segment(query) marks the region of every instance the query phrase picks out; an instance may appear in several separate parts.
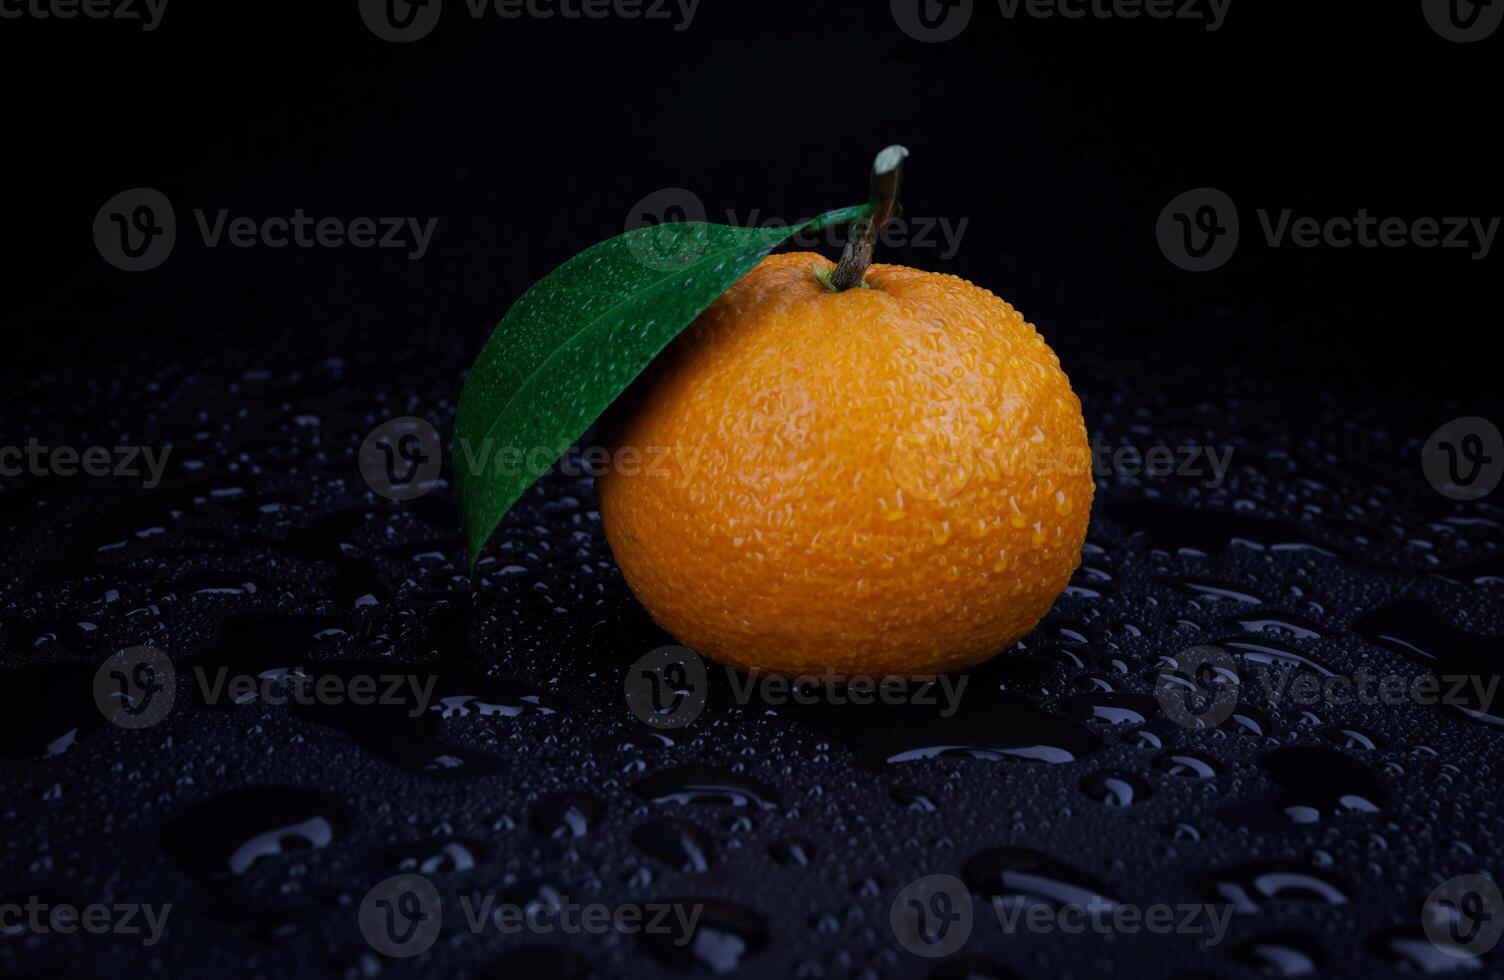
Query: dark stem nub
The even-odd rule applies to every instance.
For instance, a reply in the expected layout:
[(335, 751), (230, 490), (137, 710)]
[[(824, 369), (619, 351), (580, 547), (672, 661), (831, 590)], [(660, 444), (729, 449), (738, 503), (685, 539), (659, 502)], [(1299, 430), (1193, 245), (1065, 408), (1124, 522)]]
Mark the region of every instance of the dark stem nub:
[(876, 208), (870, 217), (853, 222), (850, 237), (837, 267), (830, 275), (828, 285), (834, 291), (843, 291), (863, 284), (866, 271), (871, 262), (875, 244), (883, 229), (897, 214), (902, 171), (909, 150), (900, 145), (892, 145), (881, 151), (874, 161), (871, 179), (871, 200)]

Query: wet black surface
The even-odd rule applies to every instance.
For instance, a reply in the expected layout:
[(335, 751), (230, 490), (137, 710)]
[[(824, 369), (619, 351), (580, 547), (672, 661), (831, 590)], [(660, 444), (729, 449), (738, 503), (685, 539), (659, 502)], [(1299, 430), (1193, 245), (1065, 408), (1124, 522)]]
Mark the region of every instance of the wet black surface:
[[(163, 484), (149, 491), (111, 479), (37, 479), (8, 489), (3, 709), (4, 895), (41, 894), (72, 902), (172, 902), (163, 941), (149, 949), (114, 936), (4, 936), (4, 971), (202, 975), (194, 963), (224, 963), (231, 975), (506, 974), (526, 958), (612, 977), (738, 966), (748, 976), (925, 976), (933, 966), (901, 948), (887, 922), (890, 903), (910, 879), (946, 872), (969, 882), (979, 916), (962, 954), (1028, 975), (1095, 975), (1115, 963), (1152, 964), (1153, 975), (1257, 973), (1261, 962), (1321, 959), (1325, 975), (1378, 976), (1424, 957), (1418, 905), (1440, 880), (1500, 865), (1499, 723), (1476, 705), (1272, 703), (1259, 677), (1449, 673), (1496, 677), (1504, 614), (1496, 579), (1469, 571), (1500, 559), (1502, 515), (1493, 503), (1451, 504), (1429, 489), (1413, 461), (1429, 424), (1365, 417), (1361, 443), (1391, 467), (1386, 481), (1334, 488), (1353, 426), (1335, 417), (1292, 436), (1251, 396), (1229, 391), (1171, 412), (1088, 352), (1066, 361), (1104, 445), (1177, 445), (1192, 439), (1235, 448), (1226, 484), (1214, 490), (1172, 478), (1103, 476), (1080, 583), (1018, 647), (973, 673), (954, 716), (931, 707), (735, 705), (728, 682), (714, 671), (709, 706), (689, 729), (659, 734), (636, 722), (620, 693), (627, 664), (667, 642), (628, 594), (602, 537), (588, 479), (546, 478), (497, 533), (473, 589), (462, 572), (450, 489), (398, 504), (369, 492), (354, 461), (363, 434), (390, 414), (419, 408), (443, 429), (458, 366), (354, 356), (294, 374), (225, 364), (178, 370), (108, 394), (112, 419), (145, 419), (137, 438), (173, 448)], [(1230, 903), (1238, 910), (1216, 946), (1196, 935), (1004, 935), (984, 897), (1079, 894), (1130, 904)], [(527, 902), (676, 903), (703, 908), (703, 939), (515, 936), (464, 929), (457, 902), (470, 893)], [(208, 705), (195, 668), (211, 682), (220, 669), (282, 679), (394, 674), (433, 684), (431, 708), (278, 704), (258, 693)], [(428, 875), (452, 912), (438, 944), (415, 961), (383, 960), (363, 940), (356, 911), (369, 887), (404, 870)], [(1197, 732), (1169, 721), (1153, 693), (1161, 658), (1213, 641), (1234, 655), (1247, 683), (1225, 724)], [(166, 650), (177, 668), (175, 705), (163, 722), (137, 731), (105, 723), (92, 702), (93, 669), (111, 653), (139, 643)], [(67, 380), (80, 393), (99, 383), (82, 372)]]

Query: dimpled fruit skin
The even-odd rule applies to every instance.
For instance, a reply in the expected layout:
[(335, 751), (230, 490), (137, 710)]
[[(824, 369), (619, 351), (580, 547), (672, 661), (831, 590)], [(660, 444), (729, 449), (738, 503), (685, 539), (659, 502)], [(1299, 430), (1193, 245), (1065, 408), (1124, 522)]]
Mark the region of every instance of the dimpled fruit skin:
[(686, 645), (719, 662), (785, 674), (909, 676), (963, 670), (1005, 649), (1039, 623), (1079, 564), (1094, 488), (1082, 408), (1052, 350), (1012, 306), (958, 277), (878, 264), (869, 268), (866, 287), (830, 293), (811, 272), (833, 264), (810, 252), (770, 256), (711, 305), (610, 411), (601, 428), (617, 463), (598, 479), (600, 511), (609, 543), (630, 587), (657, 623)]

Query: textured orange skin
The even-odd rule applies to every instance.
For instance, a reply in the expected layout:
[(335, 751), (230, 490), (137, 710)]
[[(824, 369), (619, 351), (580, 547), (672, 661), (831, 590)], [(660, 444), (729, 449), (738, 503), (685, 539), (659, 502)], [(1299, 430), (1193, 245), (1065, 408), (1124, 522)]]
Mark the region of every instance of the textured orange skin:
[(1079, 564), (1094, 488), (1082, 408), (1052, 350), (1011, 305), (957, 277), (880, 264), (869, 268), (866, 288), (829, 293), (811, 272), (834, 264), (810, 252), (770, 256), (711, 305), (613, 409), (603, 430), (613, 449), (636, 447), (641, 467), (614, 467), (598, 479), (600, 510), (608, 540), (630, 586), (657, 623), (685, 644), (719, 662), (783, 674), (918, 675), (963, 670), (1008, 648), (1042, 619)]

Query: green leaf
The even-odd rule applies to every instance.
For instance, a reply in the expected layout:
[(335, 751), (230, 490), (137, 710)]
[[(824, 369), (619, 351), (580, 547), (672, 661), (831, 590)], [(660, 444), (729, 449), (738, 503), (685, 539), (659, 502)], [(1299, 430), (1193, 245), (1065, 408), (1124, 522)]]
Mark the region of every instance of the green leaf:
[(774, 228), (746, 228), (699, 222), (671, 223), (637, 229), (600, 243), (571, 258), (523, 294), (498, 325), (472, 367), (457, 408), (452, 457), (471, 569), (486, 541), (524, 491), (543, 475), (650, 363), (701, 312), (787, 238), (870, 215), (872, 204), (832, 211), (799, 224)]

